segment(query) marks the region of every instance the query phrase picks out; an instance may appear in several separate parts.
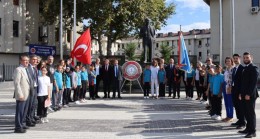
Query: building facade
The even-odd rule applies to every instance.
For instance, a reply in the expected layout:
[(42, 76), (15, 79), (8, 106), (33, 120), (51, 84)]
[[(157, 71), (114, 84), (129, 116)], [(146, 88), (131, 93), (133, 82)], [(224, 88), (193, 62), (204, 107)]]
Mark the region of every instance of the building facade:
[[(260, 52), (260, 27), (258, 27), (260, 24), (260, 10), (259, 12), (260, 0), (203, 0), (210, 6), (211, 34), (211, 50), (212, 54), (220, 54), (220, 59), (223, 64), (225, 57), (230, 56), (235, 53), (242, 55), (246, 51), (251, 53), (255, 58)], [(260, 64), (260, 59), (254, 58), (254, 63)]]
[[(210, 50), (211, 42), (210, 44), (211, 38), (210, 40), (211, 34), (210, 35), (211, 31), (210, 29), (197, 30), (199, 29), (195, 29), (188, 32), (182, 32), (183, 36), (184, 36), (185, 42), (189, 55), (197, 56), (197, 60), (200, 61), (204, 62), (205, 61), (207, 57), (212, 56)], [(160, 54), (161, 47), (162, 45), (166, 45), (172, 48), (172, 54), (173, 56), (177, 56), (178, 52), (178, 47), (179, 33), (174, 33), (170, 32), (166, 34), (160, 33), (156, 34), (156, 39), (154, 43), (155, 50), (154, 55), (154, 57), (158, 57), (158, 58), (162, 57), (161, 52)], [(126, 39), (122, 39), (118, 46), (118, 51), (114, 54), (120, 55), (124, 55), (124, 50), (126, 46), (127, 48), (127, 44), (131, 43), (135, 43), (137, 45), (136, 54), (138, 56), (142, 55), (143, 50), (142, 41), (141, 39), (132, 38), (128, 38)], [(219, 59), (215, 59), (216, 62)]]

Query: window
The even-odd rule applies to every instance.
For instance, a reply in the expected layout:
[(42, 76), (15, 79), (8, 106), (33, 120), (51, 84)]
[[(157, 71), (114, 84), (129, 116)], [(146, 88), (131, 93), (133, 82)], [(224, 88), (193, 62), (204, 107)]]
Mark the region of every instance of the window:
[(174, 40), (172, 40), (172, 46), (174, 46)]
[(138, 48), (141, 48), (140, 44), (138, 44)]
[(169, 46), (169, 41), (167, 41), (167, 46)]
[(19, 0), (13, 0), (13, 5), (14, 5), (18, 6), (19, 4)]
[(19, 37), (19, 21), (13, 21), (13, 36), (15, 37)]
[(252, 7), (259, 7), (259, 0), (252, 0)]
[(122, 44), (122, 49), (124, 49), (124, 44)]
[(199, 41), (199, 45), (202, 45), (202, 41), (200, 39)]
[(41, 27), (38, 27), (38, 41), (41, 42), (42, 41), (41, 32)]
[[(1, 34), (1, 17), (0, 19), (0, 36)], [(0, 0), (0, 1), (1, 1), (2, 0)]]
[(199, 57), (203, 56), (202, 55), (202, 52), (199, 52)]
[(191, 40), (189, 38), (188, 42), (188, 45), (191, 45)]
[(67, 30), (67, 42), (71, 42), (71, 30)]
[(159, 48), (159, 43), (156, 43), (156, 48)]
[(55, 41), (58, 42), (59, 40), (59, 28), (56, 28), (55, 31)]

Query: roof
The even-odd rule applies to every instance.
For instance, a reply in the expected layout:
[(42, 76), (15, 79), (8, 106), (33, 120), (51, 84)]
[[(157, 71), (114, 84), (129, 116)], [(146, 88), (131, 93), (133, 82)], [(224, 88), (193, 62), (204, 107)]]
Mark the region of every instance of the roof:
[[(182, 32), (183, 37), (184, 36), (195, 35), (210, 34), (211, 33), (211, 29), (195, 29), (191, 30), (187, 32)], [(159, 38), (170, 37), (174, 37), (179, 35), (180, 31), (176, 33), (171, 32), (165, 33), (167, 34), (161, 33), (157, 33), (157, 36), (155, 37)]]
[(210, 0), (204, 0), (204, 2), (208, 4), (209, 6), (210, 4)]

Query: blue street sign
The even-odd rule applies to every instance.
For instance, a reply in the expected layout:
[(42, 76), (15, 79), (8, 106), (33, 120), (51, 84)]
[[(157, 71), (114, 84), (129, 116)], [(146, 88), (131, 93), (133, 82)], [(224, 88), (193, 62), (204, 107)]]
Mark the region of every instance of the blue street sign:
[(52, 55), (52, 56), (56, 55), (56, 47), (54, 46), (41, 45), (33, 44), (29, 44), (29, 53), (30, 55), (34, 54), (40, 56), (48, 56)]

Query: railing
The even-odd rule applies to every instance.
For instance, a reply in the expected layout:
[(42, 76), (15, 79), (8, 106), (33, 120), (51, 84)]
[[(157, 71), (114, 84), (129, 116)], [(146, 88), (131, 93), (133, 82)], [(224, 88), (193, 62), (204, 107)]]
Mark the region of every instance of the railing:
[(17, 66), (18, 68), (18, 65), (6, 65), (5, 63), (1, 65), (0, 66), (0, 82), (7, 81), (12, 81), (13, 79), (13, 73)]

